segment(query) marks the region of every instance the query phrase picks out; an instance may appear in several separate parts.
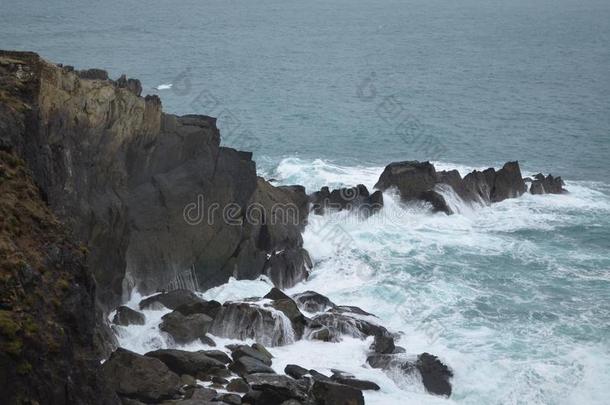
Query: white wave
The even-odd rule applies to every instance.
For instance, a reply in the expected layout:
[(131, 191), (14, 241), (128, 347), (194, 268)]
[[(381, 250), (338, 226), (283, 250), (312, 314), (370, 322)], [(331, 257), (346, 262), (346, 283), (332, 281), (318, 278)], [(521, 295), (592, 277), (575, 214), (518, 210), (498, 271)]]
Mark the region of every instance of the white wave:
[(168, 83), (164, 84), (161, 84), (155, 87), (155, 89), (160, 90), (165, 90), (170, 89), (174, 86), (173, 85), (172, 83)]

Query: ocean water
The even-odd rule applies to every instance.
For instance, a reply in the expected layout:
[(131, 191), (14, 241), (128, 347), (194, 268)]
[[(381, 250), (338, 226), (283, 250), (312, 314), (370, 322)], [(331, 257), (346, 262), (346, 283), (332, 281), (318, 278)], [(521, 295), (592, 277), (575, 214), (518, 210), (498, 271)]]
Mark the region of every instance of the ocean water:
[[(234, 0), (22, 1), (0, 0), (0, 49), (35, 50), (50, 60), (80, 67), (103, 67), (115, 78), (124, 73), (142, 80), (145, 93), (159, 94), (167, 112), (216, 115), (225, 145), (254, 151), (260, 174), (284, 184), (304, 184), (310, 193), (322, 186), (373, 185), (387, 162), (406, 159), (433, 160), (438, 169), (457, 168), (463, 173), (517, 159), (525, 173), (550, 172), (565, 178), (570, 195), (527, 196), (486, 207), (469, 207), (452, 200), (457, 215), (429, 214), (423, 207), (402, 205), (394, 195), (386, 193), (382, 212), (366, 220), (344, 213), (311, 218), (303, 239), (316, 264), (310, 279), (289, 292), (312, 289), (328, 295), (338, 304), (354, 304), (374, 313), (392, 329), (404, 332), (400, 344), (412, 355), (429, 350), (454, 368), (454, 393), (449, 401), (425, 394), (420, 382), (363, 367), (369, 342), (348, 339), (334, 346), (307, 341), (273, 349), (277, 371), (291, 361), (323, 371), (336, 367), (377, 382), (383, 390), (366, 394), (367, 403), (386, 404), (608, 404), (610, 371), (610, 7), (608, 0), (451, 1), (447, 0), (264, 0), (257, 2)], [(121, 344), (140, 352), (169, 345), (157, 328), (162, 311), (147, 311), (148, 324), (121, 331)], [(233, 282), (204, 293), (207, 298), (234, 299), (264, 295), (271, 286), (263, 280)]]

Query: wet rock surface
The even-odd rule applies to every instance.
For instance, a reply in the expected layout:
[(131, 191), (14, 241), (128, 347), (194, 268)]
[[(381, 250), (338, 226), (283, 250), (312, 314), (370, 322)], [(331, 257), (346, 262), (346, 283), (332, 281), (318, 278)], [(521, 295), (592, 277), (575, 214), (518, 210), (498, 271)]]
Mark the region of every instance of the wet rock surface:
[(120, 306), (117, 310), (112, 322), (115, 324), (123, 326), (134, 325), (141, 325), (145, 324), (145, 315), (128, 307), (124, 306)]

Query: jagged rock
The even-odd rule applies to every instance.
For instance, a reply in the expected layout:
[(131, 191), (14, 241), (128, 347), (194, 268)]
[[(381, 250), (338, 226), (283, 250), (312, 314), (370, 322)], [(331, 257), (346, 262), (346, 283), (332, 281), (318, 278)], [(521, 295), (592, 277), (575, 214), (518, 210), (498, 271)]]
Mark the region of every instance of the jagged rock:
[(454, 213), (447, 203), (445, 197), (437, 191), (433, 190), (429, 190), (422, 193), (419, 198), (423, 201), (427, 202), (432, 205), (433, 212), (443, 212), (449, 215)]
[(383, 334), (381, 335), (377, 335), (374, 337), (374, 341), (371, 346), (370, 349), (377, 353), (384, 354), (390, 354), (394, 353), (395, 349), (394, 338), (389, 335)]
[(453, 372), (436, 357), (427, 353), (423, 353), (418, 356), (415, 366), (421, 375), (424, 386), (428, 392), (438, 395), (450, 396), (452, 391), (451, 383), (449, 381), (452, 376), (453, 378)]
[(326, 311), (327, 309), (335, 307), (335, 304), (328, 298), (314, 291), (308, 291), (296, 294), (292, 296), (299, 308), (307, 312), (314, 313)]
[[(231, 277), (252, 279), (266, 273), (281, 287), (290, 286), (307, 277), (309, 259), (302, 247), (301, 233), (307, 217), (307, 197), (302, 187), (275, 187), (257, 176), (252, 154), (220, 146), (220, 135), (215, 118), (199, 115), (177, 116), (163, 113), (158, 96), (138, 97), (140, 85), (134, 80), (109, 81), (105, 72), (98, 70), (75, 72), (47, 63), (35, 54), (1, 51), (0, 56), (0, 92), (3, 96), (0, 106), (0, 146), (15, 151), (24, 159), (53, 210), (89, 248), (88, 263), (95, 274), (100, 300), (107, 310), (117, 307), (134, 288), (147, 295), (159, 290), (188, 289), (205, 289), (225, 283)], [(243, 219), (248, 207), (262, 207), (266, 220), (259, 223)], [(278, 204), (291, 208), (273, 212)], [(269, 264), (268, 255), (278, 256)], [(282, 274), (282, 266), (286, 266), (286, 274)], [(284, 214), (286, 221), (277, 221)]]
[(275, 346), (287, 344), (293, 342), (295, 338), (293, 328), (291, 322), (282, 312), (269, 307), (266, 308), (258, 304), (247, 302), (225, 302), (218, 312), (209, 330), (209, 332), (216, 336), (241, 340), (252, 339), (267, 346)]
[(320, 191), (312, 193), (309, 197), (314, 214), (321, 215), (328, 211), (337, 211), (358, 209), (366, 217), (375, 213), (383, 207), (383, 196), (381, 192), (371, 195), (365, 185), (360, 184), (355, 187), (337, 189), (330, 191), (328, 187), (323, 187)]
[(145, 324), (145, 315), (128, 307), (124, 306), (120, 306), (117, 310), (112, 322), (115, 324), (123, 326), (134, 325), (141, 325)]
[(140, 96), (142, 91), (142, 86), (140, 80), (131, 78), (127, 79), (126, 75), (122, 74), (117, 81), (117, 86), (121, 88), (125, 88), (127, 89), (137, 96)]
[(204, 314), (194, 314), (185, 316), (178, 312), (174, 311), (162, 317), (162, 321), (159, 327), (160, 330), (169, 334), (177, 344), (186, 344), (199, 339), (205, 339), (208, 329), (212, 322), (212, 318)]
[(540, 173), (535, 176), (530, 188), (530, 194), (561, 194), (567, 191), (563, 188), (564, 183), (561, 177), (553, 177), (550, 173), (547, 177)]
[(295, 379), (299, 379), (308, 374), (309, 374), (309, 370), (306, 369), (297, 365), (291, 364), (290, 364), (286, 366), (284, 370), (285, 374)]
[(178, 374), (183, 374), (196, 375), (199, 373), (210, 373), (216, 370), (227, 368), (223, 363), (207, 355), (205, 351), (200, 351), (192, 352), (175, 349), (159, 349), (145, 354), (145, 356), (158, 359), (164, 363), (169, 369)]
[(233, 362), (229, 365), (229, 369), (239, 375), (243, 377), (254, 374), (265, 373), (276, 373), (273, 369), (261, 361), (257, 359), (247, 356), (242, 356)]
[(237, 392), (242, 393), (246, 393), (250, 391), (250, 388), (246, 381), (242, 378), (234, 378), (228, 383), (226, 387), (227, 391)]
[(515, 198), (520, 196), (526, 192), (527, 188), (523, 180), (518, 162), (507, 162), (503, 167), (503, 168), (497, 171), (494, 181), (494, 186), (492, 190), (491, 199), (492, 202), (499, 202), (509, 198)]
[(101, 371), (110, 385), (119, 395), (147, 402), (152, 402), (171, 398), (178, 394), (181, 383), (180, 377), (169, 369), (164, 363), (155, 358), (144, 356), (119, 348), (111, 356), (102, 366)]
[(395, 186), (398, 190), (402, 199), (407, 200), (413, 200), (418, 199), (423, 192), (433, 189), (436, 182), (436, 171), (433, 165), (429, 162), (408, 161), (404, 162), (397, 162), (389, 164), (384, 170), (374, 188), (384, 191)]
[(187, 290), (174, 290), (169, 292), (157, 294), (142, 300), (139, 304), (140, 309), (159, 309), (163, 307), (174, 310), (181, 306), (205, 302), (204, 300), (191, 291)]
[(274, 300), (291, 299), (291, 297), (287, 295), (282, 291), (276, 287), (273, 287), (270, 291), (270, 292), (266, 294), (263, 298)]
[(361, 391), (353, 387), (333, 382), (315, 380), (311, 392), (316, 401), (316, 404), (323, 405), (364, 405), (364, 398)]
[(334, 381), (340, 384), (347, 385), (360, 390), (372, 390), (376, 391), (380, 390), (380, 386), (375, 383), (370, 381), (353, 378), (348, 378), (338, 375), (334, 375), (330, 378)]
[(244, 345), (235, 349), (232, 353), (233, 360), (236, 360), (242, 357), (247, 356), (258, 360), (269, 367), (272, 363), (271, 357), (269, 357), (265, 354), (257, 350), (256, 350), (249, 346)]
[(201, 300), (193, 303), (180, 305), (174, 310), (186, 316), (194, 314), (203, 314), (207, 315), (212, 318), (214, 318), (221, 306), (219, 302), (214, 300), (208, 301)]
[(342, 305), (338, 305), (328, 310), (328, 312), (343, 314), (354, 314), (366, 316), (370, 316), (375, 317), (375, 315), (368, 312), (356, 306)]
[(281, 404), (282, 402), (290, 399), (303, 400), (307, 399), (308, 382), (303, 380), (296, 380), (287, 376), (274, 374), (256, 374), (246, 376), (245, 379), (253, 390), (261, 392), (260, 397), (257, 399), (256, 404)]

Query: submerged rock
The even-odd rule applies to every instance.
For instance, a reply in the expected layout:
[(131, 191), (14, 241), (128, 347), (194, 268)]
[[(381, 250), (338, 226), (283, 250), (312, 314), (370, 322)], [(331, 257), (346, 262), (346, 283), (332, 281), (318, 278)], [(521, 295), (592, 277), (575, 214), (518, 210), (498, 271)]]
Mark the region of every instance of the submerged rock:
[(172, 398), (177, 395), (182, 384), (180, 377), (159, 360), (148, 356), (144, 356), (119, 348), (111, 356), (102, 366), (101, 371), (111, 388), (115, 390), (118, 395), (147, 402), (154, 402)]
[(125, 326), (134, 325), (145, 325), (145, 315), (126, 306), (120, 306), (117, 310), (112, 322), (117, 325)]

